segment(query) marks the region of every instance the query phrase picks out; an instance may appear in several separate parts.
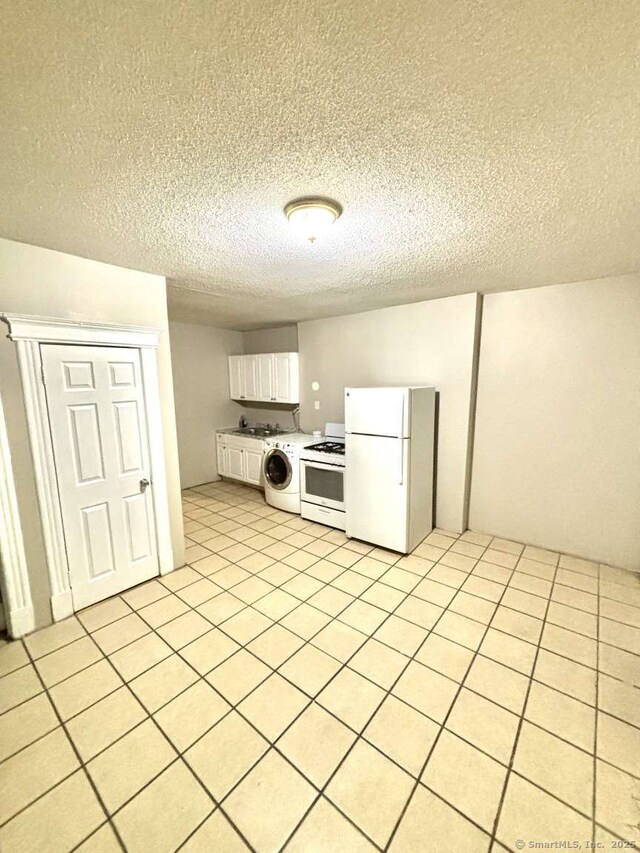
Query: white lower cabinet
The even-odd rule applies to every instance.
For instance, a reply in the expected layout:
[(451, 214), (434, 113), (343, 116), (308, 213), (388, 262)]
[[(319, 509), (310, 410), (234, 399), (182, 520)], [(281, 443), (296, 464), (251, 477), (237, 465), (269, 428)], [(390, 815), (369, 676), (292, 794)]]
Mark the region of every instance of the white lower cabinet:
[(217, 441), (217, 472), (219, 476), (228, 476), (228, 446), (220, 441)]
[(228, 446), (227, 453), (228, 461), (227, 476), (240, 479), (244, 479), (244, 449), (232, 446)]
[(227, 433), (218, 433), (216, 439), (218, 475), (236, 479), (252, 485), (262, 485), (262, 464), (264, 452), (264, 445), (261, 439), (238, 436)]
[(243, 449), (244, 459), (244, 480), (255, 485), (261, 485), (263, 450)]

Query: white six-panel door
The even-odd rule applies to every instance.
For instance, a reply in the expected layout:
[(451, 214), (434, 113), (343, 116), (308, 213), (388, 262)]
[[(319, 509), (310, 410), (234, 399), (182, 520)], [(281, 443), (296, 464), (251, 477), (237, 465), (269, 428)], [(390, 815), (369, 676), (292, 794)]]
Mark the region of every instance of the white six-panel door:
[(157, 575), (159, 570), (152, 491), (146, 484), (151, 478), (146, 411), (139, 350), (119, 347), (56, 345), (43, 345), (41, 349), (47, 401), (59, 490), (74, 609), (82, 608)]

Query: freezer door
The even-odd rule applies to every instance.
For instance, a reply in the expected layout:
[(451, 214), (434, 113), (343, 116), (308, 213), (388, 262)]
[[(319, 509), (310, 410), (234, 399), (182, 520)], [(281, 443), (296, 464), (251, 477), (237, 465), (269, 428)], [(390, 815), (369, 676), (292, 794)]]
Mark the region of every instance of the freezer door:
[(406, 554), (408, 538), (408, 471), (410, 444), (408, 439), (348, 434), (346, 440), (345, 494), (347, 536)]
[(390, 388), (345, 388), (345, 425), (346, 433), (352, 433), (398, 437), (409, 437), (409, 421), (410, 393), (408, 388), (388, 387)]

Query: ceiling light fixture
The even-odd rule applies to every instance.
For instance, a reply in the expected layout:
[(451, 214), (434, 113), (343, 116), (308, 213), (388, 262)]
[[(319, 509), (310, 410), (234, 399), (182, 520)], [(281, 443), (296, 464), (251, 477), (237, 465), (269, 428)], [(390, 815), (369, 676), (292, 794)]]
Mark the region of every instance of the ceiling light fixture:
[(327, 198), (315, 197), (306, 197), (289, 202), (284, 209), (285, 215), (294, 229), (312, 243), (332, 225), (342, 213), (342, 208), (337, 202)]

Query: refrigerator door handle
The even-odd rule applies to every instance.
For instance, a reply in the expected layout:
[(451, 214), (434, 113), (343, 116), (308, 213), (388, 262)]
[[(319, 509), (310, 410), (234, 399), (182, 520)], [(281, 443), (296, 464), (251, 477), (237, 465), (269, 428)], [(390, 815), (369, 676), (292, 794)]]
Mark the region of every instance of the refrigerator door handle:
[(399, 485), (403, 486), (403, 478), (404, 456), (404, 445), (405, 443), (403, 439), (400, 439), (399, 442), (400, 446), (399, 461)]
[(399, 433), (398, 438), (404, 438), (404, 422), (405, 400), (405, 396), (403, 393), (401, 398), (400, 421)]

